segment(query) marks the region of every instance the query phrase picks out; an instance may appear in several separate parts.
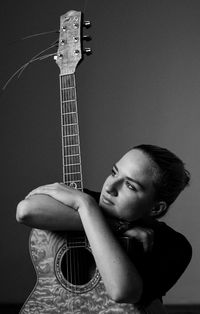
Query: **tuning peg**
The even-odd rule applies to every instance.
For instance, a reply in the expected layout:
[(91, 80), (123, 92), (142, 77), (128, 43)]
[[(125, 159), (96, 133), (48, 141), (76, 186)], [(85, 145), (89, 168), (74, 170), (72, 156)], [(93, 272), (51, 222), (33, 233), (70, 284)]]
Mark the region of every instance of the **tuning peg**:
[(87, 29), (88, 28), (91, 26), (91, 22), (89, 21), (84, 21), (83, 23), (83, 27), (84, 25)]
[(84, 48), (83, 52), (88, 55), (92, 53), (92, 52), (91, 48)]
[(54, 55), (53, 59), (54, 57), (54, 60), (62, 59), (63, 57), (63, 55), (59, 53), (60, 54)]
[(90, 41), (91, 40), (91, 36), (87, 35), (83, 35), (83, 40)]

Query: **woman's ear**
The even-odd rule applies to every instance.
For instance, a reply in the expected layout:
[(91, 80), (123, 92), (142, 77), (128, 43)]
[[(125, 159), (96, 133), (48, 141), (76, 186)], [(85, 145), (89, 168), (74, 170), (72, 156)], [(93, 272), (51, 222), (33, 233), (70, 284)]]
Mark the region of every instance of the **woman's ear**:
[(154, 206), (151, 211), (151, 216), (154, 217), (164, 215), (167, 210), (167, 206), (166, 202), (162, 201), (158, 201), (160, 202), (157, 202)]

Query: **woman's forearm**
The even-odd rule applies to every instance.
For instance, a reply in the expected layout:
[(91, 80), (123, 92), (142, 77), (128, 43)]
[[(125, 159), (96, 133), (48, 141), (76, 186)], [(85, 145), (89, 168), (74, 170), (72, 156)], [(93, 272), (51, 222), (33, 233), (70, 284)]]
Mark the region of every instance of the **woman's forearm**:
[(21, 201), (17, 206), (16, 218), (18, 222), (34, 228), (44, 229), (51, 230), (83, 230), (82, 224), (79, 215), (75, 210), (64, 204), (47, 195), (37, 194), (39, 195), (34, 195), (26, 199)]
[(95, 259), (96, 263), (101, 275), (107, 291), (112, 299), (118, 302), (134, 303), (139, 301), (142, 291), (142, 280), (137, 270), (118, 241), (108, 225), (103, 214), (97, 204), (93, 202), (92, 203), (90, 198), (88, 204), (84, 203), (84, 205), (79, 208), (79, 213)]

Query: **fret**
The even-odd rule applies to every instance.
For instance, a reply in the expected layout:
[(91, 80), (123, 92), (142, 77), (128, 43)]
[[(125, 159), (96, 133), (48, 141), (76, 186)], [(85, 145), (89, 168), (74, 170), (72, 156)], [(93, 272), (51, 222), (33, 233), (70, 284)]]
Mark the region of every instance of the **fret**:
[(73, 154), (69, 155), (65, 155), (64, 157), (68, 157), (77, 156), (77, 157), (81, 155), (78, 154)]
[(70, 147), (79, 146), (76, 144), (71, 144), (69, 145), (65, 145), (64, 148), (66, 147)]
[(81, 165), (79, 164), (72, 164), (70, 165), (64, 165), (64, 170), (66, 174), (75, 173), (80, 173), (81, 169)]
[(75, 246), (78, 245), (78, 247), (81, 245), (87, 244), (86, 237), (84, 238), (85, 237), (77, 238), (79, 237), (70, 239), (70, 237), (67, 237), (67, 242), (68, 246), (73, 246), (71, 245)]
[(63, 136), (67, 136), (69, 134), (76, 134), (80, 133), (78, 131), (78, 124), (72, 124), (70, 125), (64, 125), (62, 126), (63, 132)]
[(63, 144), (64, 146), (79, 145), (79, 136), (77, 135), (67, 135), (63, 137)]
[[(81, 173), (71, 174), (66, 173), (65, 175), (64, 173), (64, 182), (71, 182), (71, 183), (75, 182), (79, 182), (81, 183), (82, 178)], [(77, 185), (80, 186), (80, 185), (81, 184)]]
[(67, 103), (72, 102), (72, 103), (76, 102), (76, 99), (70, 99), (66, 100), (63, 100), (62, 103)]
[(61, 90), (65, 90), (75, 88), (74, 86), (70, 87), (62, 87)]
[(75, 77), (72, 73), (72, 75), (60, 75), (61, 80), (61, 84), (62, 86), (71, 87), (75, 86)]
[(69, 153), (68, 155), (64, 155), (65, 158), (78, 158), (81, 156), (78, 154), (72, 154), (70, 155)]
[[(73, 183), (75, 181), (67, 181), (64, 183), (68, 184), (69, 183)], [(81, 180), (76, 180), (76, 183), (81, 182)]]
[(76, 136), (67, 136), (63, 137), (63, 142), (64, 146), (78, 145), (79, 143), (79, 139), (78, 135), (74, 135)]
[(89, 245), (88, 238), (83, 235), (73, 236), (75, 235), (71, 236), (69, 233), (66, 240), (67, 244), (67, 246), (70, 247), (80, 247), (84, 246)]
[(64, 113), (64, 114), (69, 112), (69, 113), (73, 112), (77, 112), (77, 104), (75, 100), (73, 101), (69, 100), (71, 101), (66, 101), (61, 103), (62, 113)]
[(86, 236), (84, 241), (84, 237), (81, 241), (81, 239), (77, 241), (75, 238), (76, 241), (72, 240), (74, 241), (69, 241), (69, 238), (67, 238), (67, 247), (69, 248), (73, 248), (71, 249), (76, 248), (82, 248), (87, 246), (88, 245), (88, 241), (86, 240)]
[(77, 146), (71, 146), (63, 147), (63, 151), (65, 157), (67, 155), (80, 154), (80, 150), (79, 145), (75, 145)]
[[(72, 124), (67, 124), (67, 126), (76, 125), (78, 124), (76, 123), (70, 123)], [(64, 124), (63, 126), (65, 126)]]
[(81, 187), (82, 183), (82, 179), (81, 176), (77, 177), (76, 175), (76, 177), (71, 175), (69, 176), (68, 174), (64, 174), (64, 183), (67, 183), (69, 185), (73, 183), (76, 183), (77, 187)]
[(78, 244), (74, 244), (76, 245), (72, 244), (68, 245), (68, 248), (73, 248), (71, 249), (76, 248), (81, 248), (85, 247), (85, 243), (82, 243)]
[(61, 89), (61, 97), (62, 101), (64, 101), (75, 100), (76, 98), (76, 93), (75, 88), (71, 88), (69, 89)]
[(72, 154), (74, 155), (63, 156), (63, 164), (66, 165), (73, 163), (80, 163), (80, 158), (79, 154)]
[(80, 163), (72, 163), (74, 164), (69, 164), (63, 166), (72, 166), (79, 165), (80, 167)]
[(62, 136), (65, 137), (69, 137), (74, 136), (78, 136), (78, 134), (69, 134), (67, 135)]
[(62, 114), (65, 115), (65, 114), (68, 115), (76, 113), (77, 115), (77, 112), (67, 112)]
[(74, 114), (70, 113), (66, 113), (62, 114), (62, 123), (63, 125), (68, 124), (77, 124), (78, 120), (78, 118), (77, 113), (72, 113)]

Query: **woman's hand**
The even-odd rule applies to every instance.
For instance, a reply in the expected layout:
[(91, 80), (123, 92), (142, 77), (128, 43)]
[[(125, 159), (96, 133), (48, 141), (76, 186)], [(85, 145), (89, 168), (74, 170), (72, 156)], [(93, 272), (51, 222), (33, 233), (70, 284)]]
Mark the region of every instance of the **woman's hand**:
[(72, 188), (68, 186), (63, 183), (52, 183), (54, 184), (50, 184), (42, 186), (41, 186), (31, 191), (26, 197), (26, 199), (34, 195), (39, 194), (45, 194), (50, 196), (60, 202), (72, 208), (77, 211), (84, 203), (85, 202), (87, 202), (89, 198), (91, 198), (88, 194), (84, 193), (77, 189)]
[(126, 236), (137, 239), (138, 241), (142, 243), (144, 251), (147, 252), (151, 251), (153, 247), (154, 241), (154, 231), (150, 228), (139, 227), (135, 227), (133, 228), (128, 230), (123, 234)]

